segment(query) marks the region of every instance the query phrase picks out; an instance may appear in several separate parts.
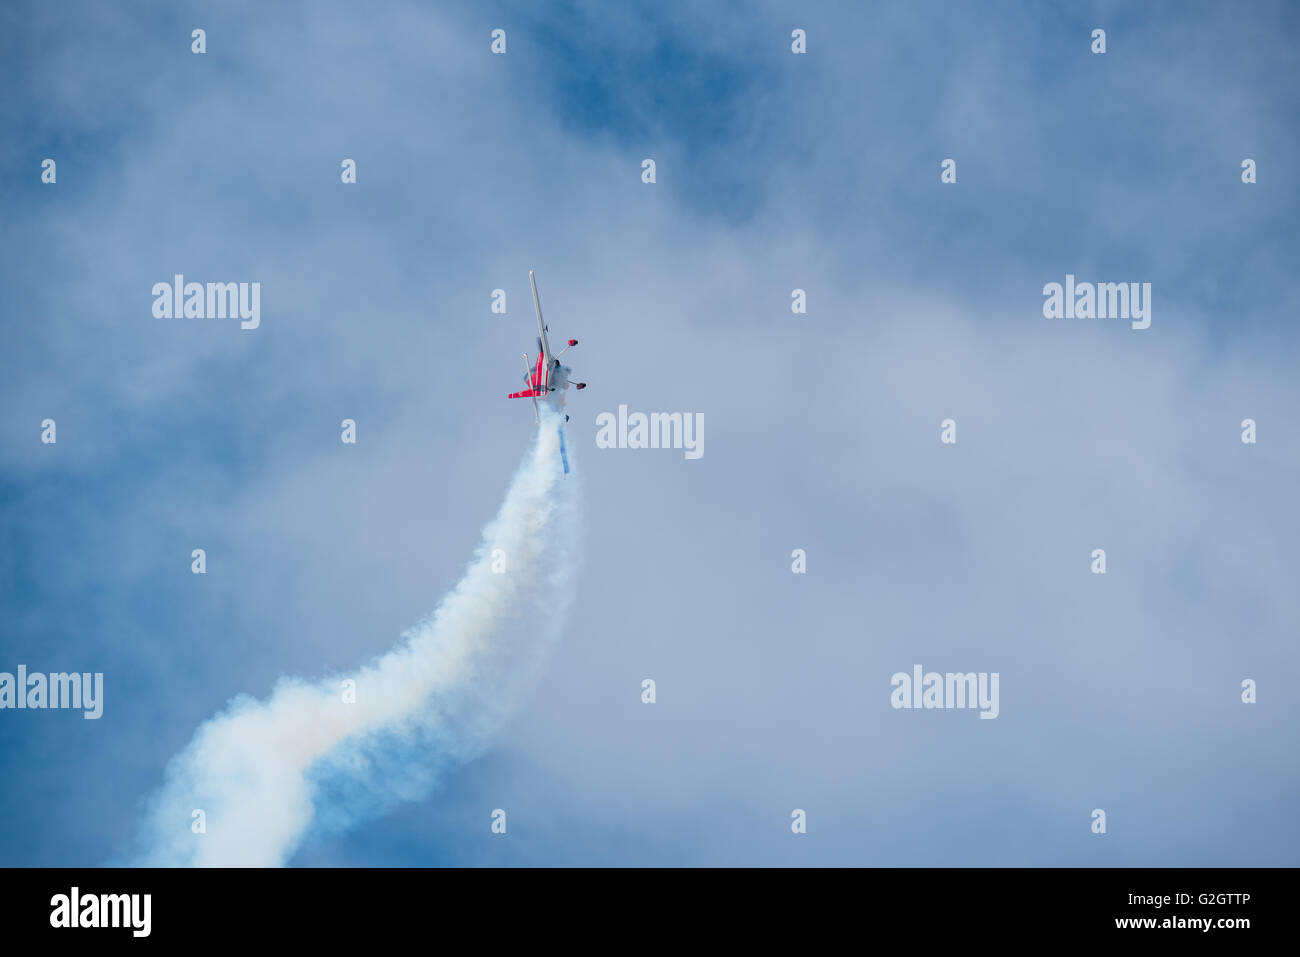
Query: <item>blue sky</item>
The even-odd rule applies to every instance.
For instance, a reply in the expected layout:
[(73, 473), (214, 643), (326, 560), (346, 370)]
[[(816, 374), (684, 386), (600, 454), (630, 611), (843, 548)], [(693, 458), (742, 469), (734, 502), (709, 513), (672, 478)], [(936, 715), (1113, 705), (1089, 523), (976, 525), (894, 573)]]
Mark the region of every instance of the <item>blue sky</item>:
[[(533, 335), (526, 272), (536, 269), (551, 330), (583, 340), (572, 365), (592, 387), (569, 401), (587, 532), (579, 594), (556, 655), (491, 753), (444, 777), (435, 791), (347, 834), (313, 833), (292, 864), (465, 864), (1293, 865), (1300, 857), (1296, 816), (1297, 447), (1297, 13), (1290, 4), (902, 3), (814, 5), (399, 4), (181, 5), (10, 4), (0, 16), (0, 239), (0, 669), (104, 671), (105, 715), (0, 711), (0, 864), (97, 864), (129, 854), (147, 799), (194, 730), (238, 692), (265, 697), (278, 677), (346, 670), (386, 650), (456, 582), (528, 441), (530, 414), (506, 399)], [(174, 275), (262, 282), (262, 327), (154, 320), (150, 287)], [(892, 710), (889, 679), (913, 666), (1001, 674), (1001, 716)], [(1153, 283), (1153, 325), (1043, 319), (1042, 286), (1065, 277)], [(595, 415), (618, 408), (704, 413), (706, 455), (595, 448)], [(495, 807), (510, 809), (506, 839), (487, 829)], [(355, 448), (337, 441), (342, 418), (359, 422)], [(208, 549), (208, 575), (189, 574), (193, 547)], [(808, 834), (790, 834), (790, 809), (808, 810)], [(43, 418), (57, 419), (57, 446), (38, 442)], [(791, 549), (807, 549), (808, 574), (790, 574)], [(494, 27), (508, 31), (507, 55), (488, 53)], [(808, 315), (789, 312), (794, 287), (808, 290)], [(358, 161), (358, 183), (339, 183), (342, 158)], [(1107, 549), (1107, 575), (1087, 571), (1095, 547)], [(58, 184), (40, 184), (44, 157), (58, 160)], [(1258, 704), (1239, 701), (1243, 678), (1259, 681)], [(1108, 834), (1090, 833), (1091, 809), (1107, 810)], [(808, 54), (789, 53), (793, 28), (807, 30)], [(1107, 29), (1107, 54), (1088, 52), (1094, 27)], [(938, 442), (945, 417), (958, 421), (957, 445)], [(509, 293), (507, 316), (488, 311), (496, 287)], [(1245, 417), (1259, 422), (1256, 446), (1238, 440)], [(1258, 161), (1258, 184), (1240, 183), (1244, 157)], [(642, 678), (657, 680), (659, 702), (641, 704)], [(189, 53), (193, 28), (207, 30), (207, 54)], [(938, 181), (945, 157), (958, 161), (957, 184)], [(657, 160), (658, 183), (640, 183), (644, 157)]]

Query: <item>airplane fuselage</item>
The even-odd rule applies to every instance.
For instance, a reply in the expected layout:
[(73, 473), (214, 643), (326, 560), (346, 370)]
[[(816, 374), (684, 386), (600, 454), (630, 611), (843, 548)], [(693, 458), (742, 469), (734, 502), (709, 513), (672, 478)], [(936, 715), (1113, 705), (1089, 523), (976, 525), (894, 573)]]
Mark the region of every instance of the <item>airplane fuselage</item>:
[[(534, 276), (531, 270), (529, 275), (538, 326), (538, 354), (531, 368), (525, 355), (524, 391), (509, 394), (510, 398), (555, 398), (563, 405), (562, 393), (570, 386), (569, 376), (572, 370), (560, 363), (558, 356), (551, 354), (547, 333), (547, 327), (543, 319)], [(577, 339), (569, 339), (561, 354), (570, 347), (577, 345)], [(585, 383), (575, 383), (578, 389), (585, 389)]]

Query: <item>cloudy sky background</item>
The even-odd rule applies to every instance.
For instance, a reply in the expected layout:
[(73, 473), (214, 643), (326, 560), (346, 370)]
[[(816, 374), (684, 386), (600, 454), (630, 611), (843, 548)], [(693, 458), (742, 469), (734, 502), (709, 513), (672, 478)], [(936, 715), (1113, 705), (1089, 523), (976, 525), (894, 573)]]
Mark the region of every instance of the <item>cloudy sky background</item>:
[[(97, 864), (126, 855), (168, 759), (235, 693), (265, 696), (281, 674), (314, 676), (353, 667), (386, 650), (455, 583), (521, 456), (533, 424), (526, 404), (506, 401), (534, 335), (526, 272), (535, 269), (552, 334), (578, 338), (570, 440), (584, 474), (587, 549), (579, 596), (559, 653), (497, 748), (428, 795), (347, 835), (313, 835), (293, 864), (591, 864), (1296, 865), (1300, 860), (1296, 747), (1300, 542), (1296, 244), (1300, 15), (1289, 4), (841, 4), (837, 5), (380, 4), (200, 5), (9, 4), (0, 15), (0, 508), (0, 669), (104, 671), (105, 715), (0, 711), (0, 864)], [(262, 326), (153, 319), (151, 286), (179, 272), (189, 279), (261, 281)], [(1001, 715), (891, 709), (889, 677), (919, 662), (928, 670), (1000, 672)], [(1153, 283), (1152, 324), (1043, 318), (1041, 287), (1065, 277)], [(618, 408), (705, 413), (705, 455), (595, 448), (595, 415)], [(958, 445), (939, 444), (939, 421), (957, 419)], [(358, 421), (357, 446), (339, 443), (340, 419)], [(488, 830), (495, 807), (510, 813), (505, 839)], [(1095, 547), (1108, 550), (1108, 575), (1088, 573)], [(808, 834), (790, 834), (791, 808), (808, 811)], [(1089, 53), (1092, 28), (1107, 29), (1109, 53)], [(1239, 442), (1244, 417), (1260, 423), (1257, 446)], [(58, 445), (38, 441), (43, 418), (58, 420)], [(790, 54), (792, 28), (808, 31), (808, 55)], [(58, 160), (58, 185), (39, 183), (44, 157)], [(208, 575), (189, 574), (194, 547), (207, 549)], [(790, 574), (791, 549), (807, 549), (808, 574)], [(1259, 704), (1240, 703), (1242, 679), (1259, 681)], [(357, 185), (339, 183), (342, 158), (358, 161)], [(789, 312), (794, 287), (808, 290), (808, 315)], [(943, 158), (958, 161), (958, 184), (939, 184)], [(1242, 158), (1258, 161), (1258, 185), (1240, 183)], [(489, 54), (494, 27), (508, 31), (508, 54)], [(1108, 811), (1108, 834), (1089, 832), (1092, 808)], [(495, 287), (508, 291), (507, 316), (488, 311)], [(658, 704), (640, 703), (642, 678), (658, 681)], [(657, 160), (658, 184), (640, 183), (642, 158)], [(193, 28), (207, 30), (207, 55), (189, 53)]]

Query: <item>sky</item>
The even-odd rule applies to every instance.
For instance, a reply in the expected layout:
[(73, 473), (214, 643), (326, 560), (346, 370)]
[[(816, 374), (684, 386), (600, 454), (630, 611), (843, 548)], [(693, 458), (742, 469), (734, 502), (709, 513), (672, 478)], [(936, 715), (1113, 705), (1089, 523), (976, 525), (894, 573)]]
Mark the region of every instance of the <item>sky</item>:
[[(582, 340), (564, 359), (590, 387), (569, 397), (568, 439), (582, 483), (583, 560), (556, 649), (487, 752), (349, 831), (315, 828), (287, 863), (300, 866), (758, 865), (1145, 866), (1300, 865), (1297, 654), (1300, 443), (1296, 282), (1300, 13), (1289, 3), (871, 3), (867, 4), (511, 3), (5, 4), (0, 28), (0, 670), (103, 672), (104, 714), (0, 709), (0, 865), (96, 865), (128, 859), (170, 759), (237, 694), (266, 698), (280, 677), (340, 673), (384, 653), (458, 582), (534, 431), (527, 403), (507, 401), (535, 335), (527, 273), (535, 270), (552, 338)], [(154, 317), (152, 286), (180, 272), (193, 281), (260, 281), (260, 326)], [(1044, 318), (1044, 288), (1066, 278), (1151, 284), (1151, 322)], [(999, 714), (891, 707), (892, 675), (924, 670), (999, 674)], [(705, 451), (598, 448), (596, 416), (628, 410), (703, 414)], [(206, 549), (207, 574), (191, 574), (193, 548)], [(508, 833), (491, 832), (495, 808), (509, 812)], [(342, 419), (357, 422), (357, 443), (340, 442)]]

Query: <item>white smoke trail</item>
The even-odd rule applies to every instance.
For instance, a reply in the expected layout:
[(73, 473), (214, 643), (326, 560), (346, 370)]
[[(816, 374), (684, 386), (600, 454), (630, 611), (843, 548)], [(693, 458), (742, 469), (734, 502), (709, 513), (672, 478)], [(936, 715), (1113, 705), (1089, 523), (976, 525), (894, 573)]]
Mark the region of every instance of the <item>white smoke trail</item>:
[[(272, 866), (284, 864), (311, 830), (342, 830), (396, 802), (425, 795), (441, 774), (481, 753), (532, 684), (556, 639), (571, 596), (578, 530), (575, 476), (563, 477), (558, 445), (564, 415), (544, 406), (537, 435), (465, 575), (432, 616), (404, 634), (395, 648), (356, 673), (312, 682), (282, 677), (265, 703), (243, 695), (199, 728), (191, 742), (169, 765), (164, 786), (152, 799), (137, 862), (148, 865)], [(206, 814), (206, 833), (194, 833), (190, 824), (194, 808)], [(355, 703), (344, 702), (343, 681), (355, 679)]]

